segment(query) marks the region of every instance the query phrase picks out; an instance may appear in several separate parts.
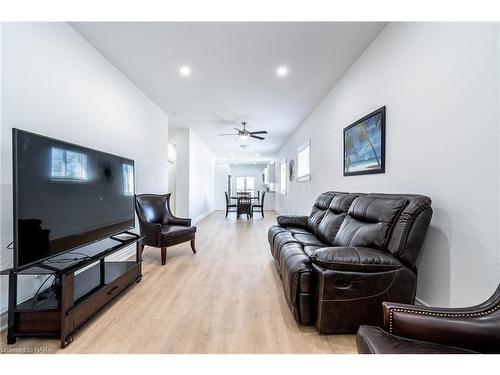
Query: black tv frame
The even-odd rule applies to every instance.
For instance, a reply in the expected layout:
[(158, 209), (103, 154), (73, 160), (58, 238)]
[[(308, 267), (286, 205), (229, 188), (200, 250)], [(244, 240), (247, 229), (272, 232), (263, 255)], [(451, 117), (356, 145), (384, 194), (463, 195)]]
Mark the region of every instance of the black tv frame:
[(118, 155), (105, 152), (77, 144), (31, 132), (16, 128), (12, 128), (12, 164), (13, 178), (12, 182), (13, 186), (13, 247), (13, 256), (14, 262), (13, 269), (17, 271), (29, 268), (50, 258), (61, 255), (103, 240), (104, 239), (120, 234), (129, 230), (135, 228), (135, 212), (132, 206), (132, 219), (127, 221), (130, 225), (121, 227), (120, 229), (95, 238), (79, 245), (39, 259), (35, 261), (19, 266), (18, 261), (18, 250), (17, 246), (18, 242), (18, 224), (17, 211), (18, 203), (17, 168), (17, 134), (22, 133), (39, 137), (51, 141), (66, 143), (67, 145), (86, 149), (126, 160), (132, 164), (134, 173), (133, 176), (134, 181), (133, 185), (134, 189), (134, 198), (135, 196), (135, 164), (134, 160)]

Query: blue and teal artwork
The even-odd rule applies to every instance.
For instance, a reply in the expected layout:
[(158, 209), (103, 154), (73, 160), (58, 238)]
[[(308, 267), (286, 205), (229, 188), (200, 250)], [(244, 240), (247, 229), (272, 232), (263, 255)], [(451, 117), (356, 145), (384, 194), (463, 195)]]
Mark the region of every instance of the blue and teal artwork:
[(344, 176), (353, 175), (379, 173), (385, 173), (385, 107), (383, 107), (372, 113), (344, 129)]

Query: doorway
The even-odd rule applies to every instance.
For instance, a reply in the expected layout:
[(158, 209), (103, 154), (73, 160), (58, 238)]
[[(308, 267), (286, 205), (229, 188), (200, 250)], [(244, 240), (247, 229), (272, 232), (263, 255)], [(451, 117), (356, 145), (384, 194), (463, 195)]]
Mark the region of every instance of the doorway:
[(170, 203), (170, 207), (172, 211), (172, 212), (175, 216), (176, 197), (175, 186), (175, 172), (176, 168), (175, 161), (173, 160), (168, 160), (168, 193), (171, 193)]

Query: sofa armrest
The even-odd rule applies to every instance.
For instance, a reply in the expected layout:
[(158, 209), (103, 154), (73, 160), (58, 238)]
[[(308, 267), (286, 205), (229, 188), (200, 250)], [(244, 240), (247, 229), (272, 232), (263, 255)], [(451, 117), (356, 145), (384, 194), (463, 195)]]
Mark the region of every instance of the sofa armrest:
[(387, 302), (383, 302), (384, 329), (390, 333), (407, 338), (480, 351), (483, 346), (482, 342), (487, 341), (487, 337), (492, 334), (491, 325), (484, 322), (486, 316), (495, 312), (494, 308), (485, 304), (464, 308), (439, 308)]
[(400, 261), (393, 255), (386, 251), (371, 248), (361, 247), (340, 246), (336, 247), (326, 247), (315, 250), (310, 256), (311, 261), (325, 269), (339, 271), (362, 272), (379, 272), (394, 271), (404, 267)]
[(277, 221), (280, 226), (293, 226), (297, 227), (306, 228), (309, 217), (304, 215), (280, 215), (277, 217)]

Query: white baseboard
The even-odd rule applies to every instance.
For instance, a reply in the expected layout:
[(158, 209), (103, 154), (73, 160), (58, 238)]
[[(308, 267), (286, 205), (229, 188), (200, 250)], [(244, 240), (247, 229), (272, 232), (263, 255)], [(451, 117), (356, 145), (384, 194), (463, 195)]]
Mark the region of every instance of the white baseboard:
[(214, 209), (212, 210), (207, 212), (192, 219), (191, 221), (192, 225), (193, 225), (199, 222), (208, 216), (216, 210)]
[(415, 298), (415, 304), (418, 305), (428, 307), (431, 306), (420, 299), (421, 298), (416, 297)]

